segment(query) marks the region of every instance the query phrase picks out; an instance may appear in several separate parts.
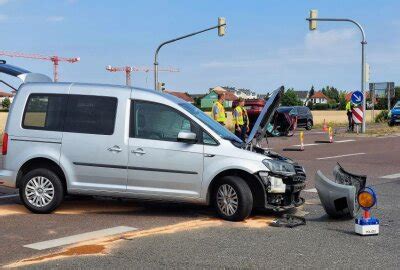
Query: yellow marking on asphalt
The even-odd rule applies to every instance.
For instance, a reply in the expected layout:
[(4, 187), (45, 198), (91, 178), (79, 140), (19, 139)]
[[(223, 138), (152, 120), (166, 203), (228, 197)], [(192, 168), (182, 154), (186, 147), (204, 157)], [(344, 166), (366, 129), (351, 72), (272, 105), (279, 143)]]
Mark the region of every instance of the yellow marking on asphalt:
[[(116, 201), (102, 201), (95, 200), (91, 201), (68, 201), (62, 204), (60, 208), (54, 212), (54, 214), (65, 215), (93, 214), (100, 214), (120, 212), (134, 212), (143, 209), (142, 207), (136, 207), (132, 204), (125, 203)], [(7, 204), (5, 205), (0, 205), (0, 217), (12, 215), (33, 214), (22, 205), (18, 204)]]
[(131, 240), (139, 238), (156, 236), (159, 235), (171, 234), (204, 228), (217, 227), (222, 225), (227, 226), (254, 228), (264, 228), (270, 225), (275, 219), (271, 217), (262, 217), (258, 216), (256, 217), (252, 217), (242, 222), (238, 223), (227, 222), (216, 218), (208, 218), (200, 219), (164, 226), (138, 231), (131, 232), (115, 237), (104, 238), (91, 241), (87, 241), (71, 247), (69, 247), (57, 252), (44, 255), (21, 260), (5, 266), (12, 268), (36, 264), (70, 257), (83, 256), (100, 256), (108, 254), (111, 249), (116, 245), (121, 243), (125, 240)]

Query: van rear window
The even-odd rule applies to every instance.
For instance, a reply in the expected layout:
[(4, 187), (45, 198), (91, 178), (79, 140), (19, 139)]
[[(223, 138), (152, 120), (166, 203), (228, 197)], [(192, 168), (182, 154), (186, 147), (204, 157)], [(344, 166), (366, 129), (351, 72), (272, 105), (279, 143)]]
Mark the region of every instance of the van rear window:
[(65, 112), (66, 95), (48, 94), (33, 94), (29, 96), (25, 110), (22, 124), (23, 128), (30, 129), (37, 129), (55, 131), (61, 131), (63, 126), (63, 120)]

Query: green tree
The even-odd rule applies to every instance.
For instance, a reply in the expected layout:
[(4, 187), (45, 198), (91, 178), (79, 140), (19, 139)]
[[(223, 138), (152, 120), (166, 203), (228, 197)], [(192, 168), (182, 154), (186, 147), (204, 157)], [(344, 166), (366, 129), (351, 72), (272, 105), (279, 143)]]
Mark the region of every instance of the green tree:
[(309, 98), (315, 94), (315, 89), (313, 85), (312, 86), (309, 92), (308, 97)]
[(338, 109), (341, 110), (345, 110), (346, 104), (346, 92), (342, 91), (339, 94), (339, 100)]
[(284, 94), (281, 101), (281, 105), (284, 106), (299, 106), (303, 105), (301, 101), (298, 97), (296, 93), (293, 88), (289, 88)]
[(2, 107), (5, 109), (9, 109), (11, 103), (9, 98), (7, 97), (3, 99), (2, 103)]

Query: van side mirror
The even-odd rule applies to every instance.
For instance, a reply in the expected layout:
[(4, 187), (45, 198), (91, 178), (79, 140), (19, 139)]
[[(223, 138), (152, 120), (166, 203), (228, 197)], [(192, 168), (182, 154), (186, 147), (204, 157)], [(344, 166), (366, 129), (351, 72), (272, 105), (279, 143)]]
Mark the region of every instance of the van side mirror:
[(177, 140), (178, 142), (193, 143), (197, 143), (197, 137), (196, 133), (195, 133), (188, 131), (180, 131), (178, 134)]

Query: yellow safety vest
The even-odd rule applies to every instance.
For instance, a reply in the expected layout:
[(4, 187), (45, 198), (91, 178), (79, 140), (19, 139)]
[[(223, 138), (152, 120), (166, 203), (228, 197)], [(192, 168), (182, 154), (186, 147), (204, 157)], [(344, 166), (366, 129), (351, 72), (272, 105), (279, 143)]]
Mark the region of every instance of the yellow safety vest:
[[(226, 116), (224, 106), (218, 101), (216, 101), (213, 106), (212, 112), (214, 120), (218, 121), (216, 122), (225, 123), (226, 121)], [(218, 113), (215, 113), (216, 112)]]
[(241, 107), (242, 106), (237, 106), (234, 110), (233, 116), (234, 120), (234, 124), (236, 125), (243, 126), (245, 123), (246, 122), (247, 127), (248, 125), (248, 117), (246, 109)]
[(346, 103), (346, 111), (351, 111), (351, 102), (350, 101)]

